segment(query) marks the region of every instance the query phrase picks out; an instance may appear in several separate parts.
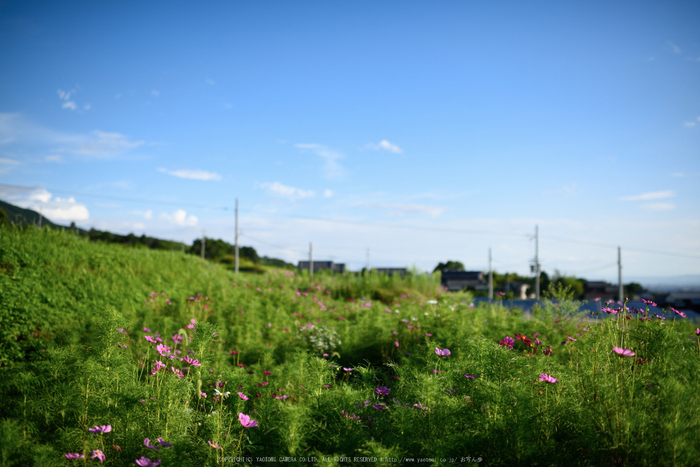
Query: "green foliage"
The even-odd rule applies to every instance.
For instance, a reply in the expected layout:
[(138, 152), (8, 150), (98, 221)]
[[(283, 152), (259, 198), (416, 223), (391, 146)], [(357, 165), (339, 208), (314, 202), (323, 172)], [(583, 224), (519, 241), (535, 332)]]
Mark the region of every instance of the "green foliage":
[(438, 271), (442, 272), (449, 271), (464, 271), (465, 269), (463, 263), (458, 261), (449, 260), (445, 263), (440, 262), (436, 267), (433, 272), (437, 272)]
[[(297, 457), (292, 464), (303, 465), (299, 457), (348, 457), (433, 458), (432, 465), (446, 465), (440, 459), (456, 459), (455, 465), (471, 463), (466, 457), (492, 465), (694, 465), (700, 453), (700, 359), (695, 327), (683, 320), (646, 319), (647, 314), (618, 311), (616, 315), (581, 317), (571, 288), (560, 282), (548, 288), (552, 299), (531, 315), (493, 303), (473, 307), (469, 293), (444, 294), (435, 277), (412, 274), (404, 278), (373, 274), (315, 275), (313, 279), (288, 270), (236, 276), (224, 266), (179, 253), (92, 243), (63, 231), (0, 228), (0, 450), (3, 466), (68, 465), (64, 453), (88, 454), (98, 448), (106, 454), (105, 465), (131, 465), (142, 455), (165, 465), (193, 466), (221, 464), (222, 457)], [(260, 425), (244, 429), (237, 414), (247, 414)], [(155, 450), (144, 445), (147, 437), (153, 446), (159, 437), (173, 445)], [(614, 346), (633, 350), (635, 357), (624, 357), (612, 351)], [(110, 433), (89, 433), (94, 425), (111, 425)], [(543, 372), (559, 380), (552, 385), (539, 379)], [(437, 356), (435, 348), (450, 349), (451, 356)], [(513, 338), (513, 349), (504, 344), (506, 335)], [(376, 392), (386, 386), (388, 396)]]

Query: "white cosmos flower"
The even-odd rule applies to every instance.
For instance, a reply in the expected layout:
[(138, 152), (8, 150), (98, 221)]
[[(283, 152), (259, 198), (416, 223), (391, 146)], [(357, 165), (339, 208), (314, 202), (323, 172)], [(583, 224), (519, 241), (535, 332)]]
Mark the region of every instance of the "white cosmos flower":
[(220, 397), (227, 398), (230, 394), (231, 393), (227, 391), (227, 392), (222, 393), (217, 389), (215, 389), (215, 395)]

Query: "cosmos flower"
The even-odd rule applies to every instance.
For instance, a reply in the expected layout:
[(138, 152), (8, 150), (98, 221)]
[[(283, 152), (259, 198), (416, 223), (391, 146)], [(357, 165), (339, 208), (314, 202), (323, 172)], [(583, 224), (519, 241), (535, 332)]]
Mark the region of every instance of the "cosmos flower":
[(249, 415), (243, 414), (244, 413), (239, 413), (238, 415), (241, 425), (246, 428), (257, 427), (258, 427), (258, 422), (255, 420), (251, 420)]
[(144, 440), (144, 444), (147, 448), (151, 449), (156, 450), (160, 449), (160, 446), (156, 444), (151, 444), (149, 438), (145, 438)]
[(375, 393), (379, 395), (385, 396), (390, 394), (391, 390), (384, 386), (382, 386), (375, 389)]
[(539, 376), (539, 379), (544, 382), (551, 383), (553, 384), (558, 382), (559, 381), (555, 378), (547, 374), (544, 373)]
[(476, 379), (477, 377), (477, 375), (473, 375), (465, 374), (464, 376), (468, 379)]
[(157, 440), (161, 445), (162, 447), (171, 448), (172, 446), (173, 445), (168, 442), (164, 441), (163, 438), (159, 437)]
[(102, 450), (97, 449), (96, 450), (92, 450), (90, 454), (90, 458), (94, 459), (97, 458), (103, 464), (106, 458), (105, 454), (101, 451)]
[(211, 442), (212, 441), (208, 441), (208, 443), (212, 448), (217, 449), (222, 449), (221, 447), (217, 442), (216, 444)]
[(111, 425), (103, 425), (99, 426), (95, 425), (93, 428), (89, 428), (88, 431), (91, 433), (107, 433), (111, 432)]
[(437, 347), (435, 349), (435, 353), (440, 356), (447, 356), (451, 355), (451, 353), (449, 349), (441, 349)]
[(618, 354), (625, 357), (634, 356), (635, 354), (634, 352), (629, 349), (624, 349), (615, 346), (612, 350)]
[(236, 393), (238, 394), (241, 399), (245, 401), (249, 400), (249, 399), (246, 395), (241, 392)]
[(135, 462), (138, 466), (143, 467), (155, 467), (159, 465), (160, 465), (161, 461), (160, 459), (156, 461), (152, 461), (148, 458), (143, 456), (139, 459), (135, 460)]
[(81, 459), (85, 457), (84, 454), (76, 453), (67, 453), (63, 455), (68, 459)]

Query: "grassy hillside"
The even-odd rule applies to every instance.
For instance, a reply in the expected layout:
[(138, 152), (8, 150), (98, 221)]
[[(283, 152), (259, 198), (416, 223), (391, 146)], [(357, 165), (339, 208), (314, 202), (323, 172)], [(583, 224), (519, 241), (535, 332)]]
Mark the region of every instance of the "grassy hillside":
[(230, 462), (234, 465), (260, 465), (268, 457), (267, 465), (284, 464), (367, 465), (397, 465), (407, 456), (428, 465), (695, 465), (700, 452), (700, 331), (678, 315), (672, 320), (649, 315), (648, 310), (607, 309), (608, 318), (577, 316), (577, 302), (548, 303), (528, 315), (490, 303), (475, 308), (466, 294), (447, 294), (429, 277), (388, 278), (384, 276), (318, 275), (311, 280), (288, 270), (235, 275), (223, 266), (178, 253), (93, 243), (63, 231), (0, 227), (0, 461), (6, 466), (65, 465), (95, 463), (104, 457), (104, 465), (202, 466)]

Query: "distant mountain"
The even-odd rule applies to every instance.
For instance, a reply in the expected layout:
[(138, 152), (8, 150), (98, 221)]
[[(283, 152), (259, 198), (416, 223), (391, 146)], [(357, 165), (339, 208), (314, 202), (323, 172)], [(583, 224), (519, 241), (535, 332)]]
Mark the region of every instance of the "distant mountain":
[(42, 226), (49, 226), (53, 228), (60, 228), (65, 229), (66, 227), (57, 225), (33, 210), (22, 208), (0, 200), (0, 208), (7, 214), (9, 222), (18, 225), (23, 225), (28, 224), (39, 225), (40, 217)]
[[(75, 228), (77, 235), (88, 237), (92, 241), (99, 241), (107, 243), (116, 243), (128, 246), (144, 247), (152, 249), (182, 251), (199, 256), (201, 249), (201, 239), (196, 239), (190, 247), (179, 241), (165, 240), (144, 235), (137, 236), (132, 233), (125, 235), (116, 234), (106, 231), (101, 231), (94, 229), (87, 230)], [(35, 211), (22, 208), (0, 200), (0, 209), (5, 212), (11, 224), (18, 225), (39, 225), (40, 219), (42, 227), (48, 227), (58, 229), (70, 229), (70, 227), (55, 224)], [(224, 241), (207, 238), (205, 244), (205, 258), (215, 262), (234, 265), (234, 246)], [(247, 258), (252, 264), (283, 268), (295, 268), (293, 265), (282, 260), (265, 256), (260, 258), (253, 247), (239, 246), (239, 259)], [(261, 273), (262, 269), (257, 267), (256, 271)], [(244, 265), (238, 270), (245, 270)]]

